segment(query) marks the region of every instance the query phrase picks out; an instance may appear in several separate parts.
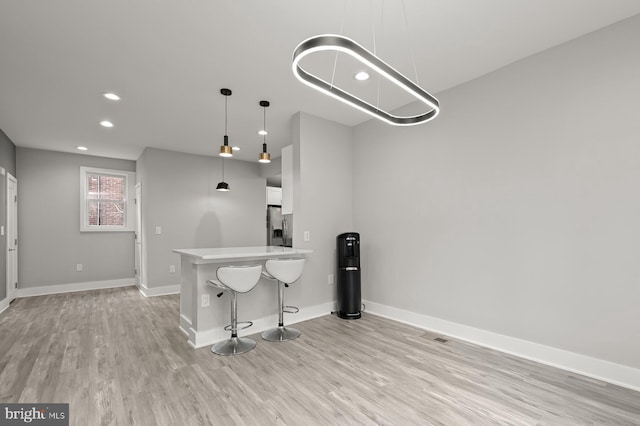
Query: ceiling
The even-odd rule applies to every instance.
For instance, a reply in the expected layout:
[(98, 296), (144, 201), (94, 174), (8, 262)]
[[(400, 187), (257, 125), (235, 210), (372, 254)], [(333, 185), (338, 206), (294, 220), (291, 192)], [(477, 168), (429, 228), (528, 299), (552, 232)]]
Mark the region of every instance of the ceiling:
[[(298, 43), (316, 34), (337, 33), (354, 39), (408, 77), (433, 94), (475, 78), (520, 59), (639, 13), (640, 0), (406, 0), (341, 0), (133, 0), (51, 0), (47, 1), (1, 0), (0, 5), (0, 127), (17, 146), (76, 153), (79, 144), (89, 148), (86, 154), (136, 160), (146, 146), (205, 155), (216, 155), (224, 135), (224, 99), (219, 89), (230, 88), (228, 130), (231, 144), (241, 148), (233, 158), (257, 162), (263, 138), (257, 134), (264, 120), (260, 100), (272, 102), (266, 113), (269, 150), (275, 158), (291, 140), (289, 120), (294, 113), (302, 111), (351, 126), (371, 118), (298, 82), (291, 71), (292, 53)], [(343, 54), (318, 53), (302, 64), (310, 70), (333, 80), (335, 84), (392, 110), (412, 100), (374, 78), (364, 83), (353, 80), (358, 65)], [(117, 102), (107, 101), (100, 94), (111, 90), (123, 98)], [(107, 118), (116, 125), (109, 130), (98, 123)], [(446, 114), (445, 103), (440, 114)]]

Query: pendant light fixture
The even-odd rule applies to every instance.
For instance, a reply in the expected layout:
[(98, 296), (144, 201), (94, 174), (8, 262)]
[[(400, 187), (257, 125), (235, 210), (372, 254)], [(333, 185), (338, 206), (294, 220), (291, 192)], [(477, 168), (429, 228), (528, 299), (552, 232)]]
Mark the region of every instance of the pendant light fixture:
[(220, 151), (219, 155), (224, 158), (222, 158), (222, 181), (217, 184), (216, 191), (226, 192), (230, 190), (229, 184), (224, 180), (224, 163), (225, 157), (232, 157), (232, 147), (228, 146), (227, 123), (227, 102), (228, 98), (232, 93), (230, 89), (223, 88), (220, 91), (221, 94), (225, 96), (225, 127), (224, 144), (220, 147)]
[[(404, 126), (416, 125), (431, 120), (437, 116), (440, 109), (438, 100), (426, 91), (378, 57), (351, 39), (338, 35), (331, 34), (312, 37), (302, 42), (295, 50), (293, 55), (292, 70), (297, 79), (303, 83), (321, 92), (345, 103), (391, 125)], [(420, 114), (409, 116), (398, 116), (383, 110), (350, 93), (345, 91), (322, 79), (304, 70), (299, 64), (302, 58), (308, 55), (320, 51), (333, 51), (346, 53), (367, 67), (375, 71), (382, 77), (395, 84), (400, 88), (408, 93), (427, 106), (428, 110)]]
[[(292, 71), (296, 78), (301, 82), (323, 93), (389, 124), (397, 126), (408, 126), (420, 124), (431, 120), (439, 114), (440, 110), (439, 101), (419, 85), (416, 62), (410, 42), (401, 47), (410, 49), (415, 72), (415, 82), (411, 80), (381, 59), (376, 51), (375, 25), (372, 21), (373, 39), (373, 53), (356, 42), (342, 35), (344, 16), (339, 35), (333, 34), (318, 35), (301, 42), (294, 51), (292, 62)], [(373, 105), (354, 94), (336, 87), (334, 82), (338, 53), (345, 53), (379, 76), (396, 85), (427, 107), (423, 112), (412, 115), (397, 115), (382, 109), (378, 104)], [(303, 69), (300, 65), (300, 61), (306, 56), (314, 53), (325, 51), (335, 51), (335, 57), (332, 77), (330, 82), (323, 79)], [(405, 1), (401, 0), (406, 30), (410, 40), (408, 20)], [(361, 80), (365, 80), (369, 77), (359, 73), (354, 78)], [(380, 7), (380, 24), (382, 26), (383, 6)], [(380, 89), (378, 84), (378, 101), (380, 96)], [(345, 16), (347, 4), (345, 1)]]
[(230, 188), (228, 183), (224, 181), (224, 157), (222, 160), (222, 181), (218, 183), (216, 189), (217, 191), (226, 192), (230, 191)]
[(263, 107), (263, 127), (262, 131), (263, 139), (263, 149), (259, 157), (259, 163), (271, 163), (270, 155), (267, 151), (266, 137), (267, 133), (266, 126), (266, 108), (270, 106), (270, 102), (262, 99), (259, 103), (260, 106)]
[(222, 146), (220, 146), (220, 150), (219, 155), (222, 157), (233, 157), (232, 147), (228, 145), (227, 124), (227, 105), (228, 97), (232, 95), (232, 91), (226, 88), (220, 90), (221, 94), (225, 96), (225, 128), (224, 141)]

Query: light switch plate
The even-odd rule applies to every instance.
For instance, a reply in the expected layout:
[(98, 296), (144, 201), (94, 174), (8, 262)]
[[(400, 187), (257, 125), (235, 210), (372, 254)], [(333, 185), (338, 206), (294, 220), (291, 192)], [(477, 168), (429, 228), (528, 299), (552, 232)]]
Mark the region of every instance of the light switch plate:
[(156, 226), (155, 229), (155, 234), (157, 235), (161, 235), (161, 233), (162, 231), (160, 226)]
[(4, 226), (0, 226), (0, 236), (4, 236), (5, 233)]
[(310, 231), (304, 231), (304, 241), (306, 242), (310, 241)]
[(209, 294), (203, 294), (201, 297), (201, 305), (202, 307), (206, 307), (210, 306), (210, 298)]

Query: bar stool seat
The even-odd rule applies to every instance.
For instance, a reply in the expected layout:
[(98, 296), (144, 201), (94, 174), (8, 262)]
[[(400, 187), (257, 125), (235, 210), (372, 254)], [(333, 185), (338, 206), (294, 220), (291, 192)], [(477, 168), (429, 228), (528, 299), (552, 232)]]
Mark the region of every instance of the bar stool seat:
[(300, 259), (275, 259), (267, 260), (265, 264), (266, 271), (261, 272), (263, 276), (269, 279), (278, 281), (279, 322), (277, 327), (268, 330), (262, 333), (262, 338), (268, 341), (281, 342), (295, 339), (301, 335), (300, 331), (294, 328), (288, 328), (284, 326), (283, 313), (296, 313), (300, 310), (296, 307), (284, 305), (284, 288), (297, 281), (302, 275), (305, 262), (305, 258)]
[[(207, 281), (208, 284), (231, 293), (231, 324), (225, 326), (225, 330), (231, 331), (231, 338), (217, 343), (212, 346), (211, 351), (219, 355), (235, 355), (247, 352), (251, 350), (257, 345), (253, 339), (237, 337), (238, 324), (246, 324), (239, 329), (249, 328), (254, 323), (250, 322), (237, 322), (237, 293), (245, 293), (250, 291), (256, 286), (260, 279), (262, 270), (262, 265), (242, 266), (223, 266), (218, 268), (216, 272), (217, 279)], [(218, 297), (222, 296), (221, 292)]]

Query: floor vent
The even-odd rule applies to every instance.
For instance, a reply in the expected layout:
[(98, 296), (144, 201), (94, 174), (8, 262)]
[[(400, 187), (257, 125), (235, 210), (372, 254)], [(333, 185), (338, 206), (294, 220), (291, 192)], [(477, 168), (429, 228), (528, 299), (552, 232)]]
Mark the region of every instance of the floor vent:
[(434, 338), (434, 340), (440, 343), (446, 344), (449, 340), (441, 337), (436, 337), (438, 338)]

